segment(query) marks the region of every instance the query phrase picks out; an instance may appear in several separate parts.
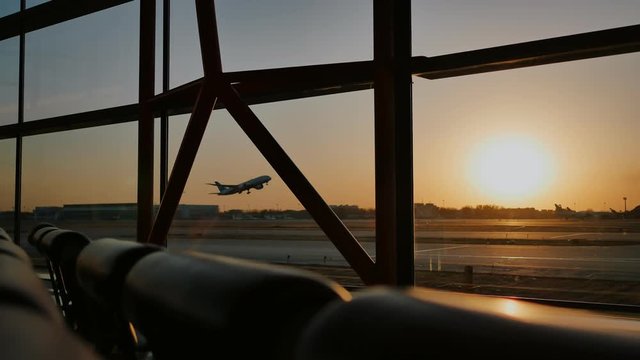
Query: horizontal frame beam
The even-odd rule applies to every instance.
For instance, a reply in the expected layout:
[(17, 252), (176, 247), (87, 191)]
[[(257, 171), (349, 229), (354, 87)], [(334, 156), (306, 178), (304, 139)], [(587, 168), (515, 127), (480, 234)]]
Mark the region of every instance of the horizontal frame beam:
[[(311, 97), (347, 92), (371, 89), (373, 85), (373, 63), (369, 61), (354, 62), (258, 70), (223, 73), (226, 82), (233, 84), (234, 89), (240, 94), (245, 102), (250, 105)], [(203, 77), (156, 96), (152, 101), (155, 108), (166, 109), (173, 114), (180, 114), (182, 109), (192, 108), (200, 87), (202, 86)], [(224, 108), (224, 104), (218, 103), (216, 109)]]
[(54, 117), (40, 120), (26, 121), (22, 124), (13, 124), (0, 127), (0, 140), (15, 137), (19, 135), (28, 136), (93, 127), (131, 122), (137, 120), (139, 116), (139, 107), (137, 103), (115, 107), (73, 114)]
[(629, 26), (527, 42), (439, 56), (414, 58), (413, 65), (413, 74), (427, 79), (437, 79), (528, 67), (628, 53), (640, 51), (640, 25)]
[[(628, 53), (640, 51), (640, 25), (624, 27), (542, 40), (432, 57), (417, 56), (412, 58), (412, 74), (428, 79), (437, 79), (519, 68)], [(355, 62), (223, 73), (223, 75), (247, 104), (251, 105), (370, 89), (373, 87), (373, 61), (368, 61)], [(135, 121), (138, 117), (138, 104), (132, 104), (117, 107), (26, 122), (21, 125), (13, 124), (0, 127), (0, 139), (16, 137), (19, 133), (25, 136)], [(203, 82), (202, 78), (157, 95), (151, 101), (155, 116), (160, 116), (162, 110), (166, 110), (169, 115), (188, 114), (192, 109)], [(224, 108), (224, 104), (217, 102), (216, 109)]]
[(53, 0), (4, 17), (0, 18), (0, 41), (25, 33), (35, 31), (50, 26), (83, 16), (132, 1), (133, 0), (107, 0), (75, 1), (69, 0), (65, 1)]

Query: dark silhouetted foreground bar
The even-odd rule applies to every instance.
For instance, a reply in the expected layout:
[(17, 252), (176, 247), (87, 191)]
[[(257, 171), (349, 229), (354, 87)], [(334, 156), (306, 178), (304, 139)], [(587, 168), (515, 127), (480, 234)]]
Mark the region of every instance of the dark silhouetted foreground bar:
[(86, 246), (78, 256), (76, 271), (79, 284), (88, 297), (95, 305), (92, 320), (99, 323), (95, 325), (102, 329), (100, 338), (98, 340), (101, 344), (100, 348), (108, 350), (109, 355), (133, 359), (137, 358), (146, 351), (145, 342), (125, 318), (122, 309), (122, 291), (125, 278), (135, 263), (149, 254), (159, 250), (160, 248), (129, 241), (121, 241), (113, 239), (99, 239)]
[(388, 288), (377, 288), (356, 295), (350, 303), (334, 303), (315, 317), (303, 336), (297, 355), (299, 360), (360, 359), (372, 360), (393, 359), (458, 359), (471, 358), (508, 359), (594, 359), (636, 359), (640, 353), (640, 327), (636, 321), (577, 310), (562, 309), (516, 300), (479, 295), (437, 291), (418, 288), (407, 290)]
[(311, 317), (330, 302), (349, 300), (349, 294), (344, 288), (320, 276), (299, 270), (216, 256), (195, 253), (179, 254), (157, 252), (146, 256), (135, 264), (126, 278), (124, 290), (124, 309), (130, 320), (147, 339), (149, 347), (158, 358), (195, 358), (219, 356), (241, 359), (292, 359), (292, 352), (301, 331)]
[(0, 246), (0, 358), (9, 360), (18, 359), (82, 359), (89, 360), (98, 359), (97, 355), (92, 351), (90, 347), (77, 337), (66, 327), (61, 315), (42, 282), (35, 274), (31, 262), (23, 249), (9, 241), (1, 240)]

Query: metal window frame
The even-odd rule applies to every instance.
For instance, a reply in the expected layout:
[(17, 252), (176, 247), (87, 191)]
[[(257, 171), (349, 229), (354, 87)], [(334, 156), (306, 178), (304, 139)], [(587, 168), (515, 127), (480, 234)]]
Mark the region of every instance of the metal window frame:
[[(20, 245), (21, 221), (22, 195), (22, 147), (22, 136), (18, 134), (16, 137), (16, 149), (14, 193), (14, 243)], [(23, 22), (21, 20), (19, 27), (19, 59), (18, 92), (18, 116), (17, 123), (19, 127), (24, 123), (24, 95), (25, 63), (25, 35)], [(20, 13), (26, 10), (26, 0), (20, 0)]]
[(134, 0), (93, 0), (89, 1), (75, 0), (66, 0), (66, 1), (54, 0), (50, 1), (28, 8), (22, 5), (22, 0), (20, 11), (0, 18), (0, 41), (16, 36), (41, 29), (80, 17), (133, 1)]
[[(219, 49), (211, 44), (218, 41), (212, 0), (196, 0), (199, 10), (200, 33), (206, 36), (201, 48), (205, 66), (205, 77), (169, 90), (169, 25), (170, 15), (169, 0), (163, 0), (163, 37), (162, 94), (154, 95), (155, 61), (155, 0), (140, 0), (140, 87), (138, 103), (24, 122), (24, 37), (26, 33), (128, 2), (132, 0), (72, 1), (52, 1), (27, 9), (21, 0), (21, 12), (0, 18), (0, 41), (20, 35), (20, 73), (17, 123), (0, 127), (0, 139), (16, 138), (16, 183), (14, 240), (19, 243), (22, 168), (22, 138), (26, 136), (135, 121), (139, 123), (139, 165), (138, 172), (139, 240), (163, 244), (180, 196), (176, 191), (187, 176), (198, 146), (193, 146), (181, 156), (176, 177), (184, 180), (165, 183), (167, 176), (168, 116), (193, 112), (190, 121), (200, 130), (186, 131), (197, 138), (211, 110), (227, 107), (248, 135), (310, 212), (365, 282), (404, 285), (413, 285), (413, 222), (411, 104), (411, 75), (431, 80), (628, 53), (640, 51), (640, 25), (636, 25), (432, 57), (411, 56), (410, 21), (410, 1), (374, 0), (374, 60), (367, 61), (223, 73), (219, 62)], [(376, 247), (378, 256), (375, 263), (357, 248), (358, 243), (295, 166), (250, 110), (249, 105), (355, 91), (374, 88), (376, 140)], [(153, 122), (156, 116), (161, 118), (161, 167), (160, 171), (162, 203), (156, 222), (152, 228), (153, 176)]]

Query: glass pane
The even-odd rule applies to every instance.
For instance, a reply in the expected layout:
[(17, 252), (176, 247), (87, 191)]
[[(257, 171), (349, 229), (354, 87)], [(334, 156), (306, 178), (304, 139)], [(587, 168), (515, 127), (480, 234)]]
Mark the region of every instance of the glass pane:
[(31, 7), (48, 2), (49, 0), (27, 0), (26, 2), (26, 6), (27, 8)]
[[(217, 2), (217, 18), (220, 36), (220, 43), (224, 70), (229, 71), (363, 60), (372, 59), (372, 5), (370, 0), (359, 0), (343, 1), (283, 0), (259, 2), (248, 0)], [(194, 2), (172, 3), (171, 67), (172, 86), (178, 85), (202, 76), (202, 70)]]
[(640, 87), (636, 74), (640, 54), (631, 54), (437, 81), (416, 80), (414, 87), (415, 190), (417, 226), (416, 267), (419, 285), (495, 294), (640, 305), (638, 277), (640, 266), (640, 190), (637, 185), (640, 178), (637, 143), (640, 110), (636, 105)]
[(187, 1), (172, 2), (170, 28), (170, 84), (172, 88), (203, 76), (195, 10), (195, 2)]
[[(252, 109), (323, 198), (370, 256), (375, 259), (375, 180), (373, 90), (252, 106)], [(314, 227), (309, 226), (305, 231), (294, 228), (298, 243), (290, 250), (302, 253), (303, 259), (291, 257), (290, 262), (321, 273), (346, 286), (361, 286), (362, 282), (347, 262), (314, 221), (308, 220)], [(325, 241), (306, 241), (315, 238), (311, 230)], [(285, 237), (275, 232), (275, 236)]]
[(18, 37), (6, 40), (0, 42), (0, 69), (0, 126), (18, 122), (18, 90), (19, 68), (19, 40)]
[(633, 0), (604, 1), (596, 0), (543, 0), (539, 1), (513, 0), (491, 0), (479, 2), (459, 0), (413, 1), (412, 6), (413, 54), (431, 56), (534, 40), (638, 24), (640, 13), (640, 2)]
[(25, 137), (23, 145), (23, 207), (33, 215), (24, 221), (23, 230), (26, 235), (34, 225), (40, 222), (49, 222), (59, 227), (82, 232), (94, 239), (108, 237), (130, 240), (135, 239), (136, 230), (137, 168), (137, 123), (107, 126), (59, 133)]
[(15, 191), (15, 150), (16, 144), (15, 140), (11, 139), (9, 140), (1, 140), (0, 143), (0, 228), (2, 228), (9, 233), (13, 237), (14, 217)]
[[(219, 215), (211, 219), (178, 219), (174, 221), (169, 238), (169, 248), (177, 250), (187, 248), (208, 252), (275, 263), (299, 266), (325, 274), (348, 286), (363, 285), (343, 257), (236, 123), (224, 110), (214, 111), (182, 198), (182, 206), (200, 205), (217, 207)], [(375, 255), (373, 208), (374, 201), (373, 152), (372, 91), (340, 96), (326, 97), (259, 106), (252, 108), (319, 192), (371, 255)], [(272, 179), (261, 188), (228, 195), (216, 195), (229, 190), (211, 184), (235, 185), (265, 175)], [(170, 147), (170, 159), (174, 160), (188, 117), (180, 116), (171, 118)], [(338, 125), (341, 131), (334, 131)]]
[(157, 117), (154, 122), (154, 203), (159, 205), (160, 199), (160, 176), (161, 148), (161, 120)]
[(158, 94), (162, 92), (163, 82), (163, 14), (163, 0), (156, 0), (156, 29), (155, 34), (156, 38), (155, 55), (155, 93)]
[(138, 2), (122, 5), (27, 34), (26, 41), (25, 106), (25, 120), (32, 120), (104, 108), (137, 102), (138, 80)]
[(18, 12), (20, 9), (20, 0), (4, 0), (0, 2), (0, 17), (2, 17)]

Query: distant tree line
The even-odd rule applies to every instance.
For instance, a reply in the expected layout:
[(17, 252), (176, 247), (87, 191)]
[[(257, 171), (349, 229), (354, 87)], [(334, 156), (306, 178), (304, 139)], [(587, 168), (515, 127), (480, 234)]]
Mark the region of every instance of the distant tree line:
[(460, 209), (450, 208), (441, 208), (431, 204), (416, 204), (415, 207), (416, 218), (436, 218), (455, 219), (459, 218), (480, 219), (544, 219), (557, 217), (555, 211), (551, 210), (538, 210), (532, 207), (522, 208), (506, 208), (495, 205), (478, 205), (474, 207), (466, 206)]
[[(414, 204), (415, 218), (420, 219), (522, 219), (535, 219), (556, 218), (557, 214), (552, 210), (538, 210), (534, 208), (506, 208), (495, 205), (478, 205), (474, 207), (466, 206), (459, 209), (455, 208), (451, 208), (439, 207), (431, 203), (418, 203)], [(247, 211), (235, 209), (220, 214), (223, 218), (236, 219), (245, 219), (249, 218), (262, 219), (311, 219), (310, 214), (305, 210), (261, 210)], [(331, 205), (330, 207), (340, 219), (375, 219), (375, 209), (369, 208), (361, 208), (356, 205)]]

